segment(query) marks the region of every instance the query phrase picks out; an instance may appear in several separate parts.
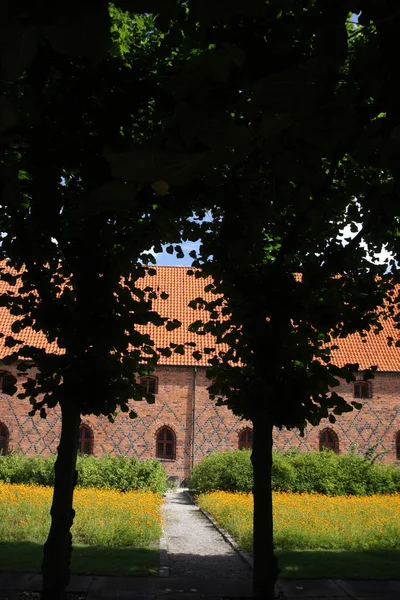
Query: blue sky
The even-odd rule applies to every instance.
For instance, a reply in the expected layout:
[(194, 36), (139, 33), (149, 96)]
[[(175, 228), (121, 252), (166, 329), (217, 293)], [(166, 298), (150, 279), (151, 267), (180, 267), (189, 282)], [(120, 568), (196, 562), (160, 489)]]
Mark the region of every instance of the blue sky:
[[(158, 266), (191, 266), (192, 262), (192, 258), (189, 256), (189, 252), (193, 250), (198, 250), (200, 242), (196, 242), (185, 242), (180, 244), (185, 256), (183, 259), (178, 259), (175, 254), (170, 254), (164, 251), (162, 253), (154, 254)], [(381, 251), (377, 256), (379, 262), (384, 262), (391, 256), (383, 246)], [(341, 238), (351, 238), (357, 233), (352, 233), (349, 225), (342, 231)]]
[(193, 259), (188, 255), (190, 251), (198, 249), (200, 242), (185, 242), (180, 244), (185, 256), (183, 259), (178, 259), (175, 254), (169, 254), (164, 250), (162, 253), (154, 254), (158, 266), (190, 266)]

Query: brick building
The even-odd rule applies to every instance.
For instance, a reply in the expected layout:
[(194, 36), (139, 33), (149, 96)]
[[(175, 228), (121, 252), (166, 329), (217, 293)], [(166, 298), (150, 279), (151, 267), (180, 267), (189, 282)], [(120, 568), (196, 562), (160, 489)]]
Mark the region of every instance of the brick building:
[[(207, 391), (206, 357), (196, 362), (190, 349), (184, 355), (174, 354), (169, 358), (162, 358), (154, 374), (146, 383), (156, 396), (155, 404), (135, 402), (134, 407), (139, 416), (133, 421), (124, 414), (119, 415), (113, 425), (106, 418), (90, 416), (83, 418), (79, 442), (81, 451), (101, 455), (105, 453), (135, 455), (141, 458), (157, 458), (164, 463), (170, 475), (182, 480), (187, 477), (194, 463), (212, 451), (252, 446), (251, 424), (236, 417), (225, 407), (216, 407), (209, 399)], [(383, 332), (378, 335), (371, 333), (363, 341), (357, 334), (341, 341), (339, 350), (335, 351), (336, 363), (359, 362), (361, 370), (377, 364), (379, 369), (374, 379), (368, 383), (361, 380), (351, 384), (343, 383), (340, 391), (349, 401), (362, 398), (363, 408), (341, 416), (335, 424), (323, 423), (316, 428), (308, 427), (303, 438), (295, 431), (275, 431), (275, 444), (277, 448), (286, 449), (296, 447), (302, 450), (315, 450), (327, 446), (344, 453), (355, 445), (361, 454), (372, 446), (383, 453), (382, 458), (387, 461), (400, 460), (400, 348), (386, 345), (387, 336), (399, 337), (392, 323), (386, 320)], [(15, 396), (11, 397), (0, 392), (0, 447), (4, 452), (19, 451), (28, 455), (47, 455), (56, 452), (60, 428), (60, 417), (58, 410), (49, 410), (47, 419), (27, 416), (31, 405)], [(204, 281), (187, 275), (187, 267), (158, 267), (156, 278), (149, 278), (149, 283), (168, 293), (169, 299), (156, 301), (161, 314), (179, 319), (183, 326), (172, 332), (167, 332), (162, 328), (155, 328), (150, 332), (158, 346), (194, 340), (200, 348), (213, 346), (212, 340), (187, 332), (188, 325), (200, 317), (200, 312), (187, 308), (189, 301), (203, 294)], [(2, 308), (0, 312), (1, 332), (8, 335), (13, 318)], [(30, 331), (25, 334), (31, 343), (45, 347), (46, 343), (41, 335)], [(5, 389), (7, 382), (7, 372), (16, 373), (15, 367), (6, 366), (0, 378), (0, 388)], [(9, 351), (2, 345), (0, 351), (3, 357)]]

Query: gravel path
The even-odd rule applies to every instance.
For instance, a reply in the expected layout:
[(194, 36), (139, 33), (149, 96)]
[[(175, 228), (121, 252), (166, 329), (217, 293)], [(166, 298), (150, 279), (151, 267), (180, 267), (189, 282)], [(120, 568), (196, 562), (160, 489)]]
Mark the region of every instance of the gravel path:
[(250, 576), (248, 567), (210, 522), (189, 499), (185, 492), (178, 490), (178, 492), (168, 492), (164, 506), (164, 527), (168, 556), (168, 564), (171, 576), (186, 576), (212, 578), (246, 578)]

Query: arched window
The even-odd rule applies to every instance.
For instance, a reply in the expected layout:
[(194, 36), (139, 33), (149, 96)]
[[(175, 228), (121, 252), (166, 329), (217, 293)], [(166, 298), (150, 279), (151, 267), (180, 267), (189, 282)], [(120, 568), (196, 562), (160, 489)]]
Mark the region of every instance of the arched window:
[(238, 445), (239, 449), (251, 449), (253, 446), (253, 430), (250, 428), (246, 428), (240, 432), (238, 438)]
[(78, 446), (78, 452), (82, 454), (93, 454), (93, 434), (90, 428), (84, 424), (79, 427)]
[(359, 380), (354, 383), (354, 397), (364, 399), (373, 397), (372, 396), (372, 388), (371, 383), (367, 381)]
[(163, 427), (157, 432), (156, 441), (156, 457), (159, 458), (171, 459), (175, 459), (176, 455), (176, 440), (174, 432), (168, 427)]
[(399, 460), (400, 460), (400, 430), (396, 435), (396, 459)]
[(6, 455), (8, 454), (9, 434), (8, 428), (2, 423), (0, 421), (0, 455)]
[(11, 374), (7, 371), (0, 371), (0, 392), (8, 394), (12, 385), (12, 378)]
[(146, 393), (151, 394), (156, 394), (158, 391), (158, 381), (157, 377), (153, 376), (147, 376), (145, 377), (141, 377), (140, 380), (141, 385), (145, 386), (146, 392)]
[(319, 447), (320, 451), (324, 449), (329, 449), (337, 453), (339, 452), (339, 440), (337, 435), (332, 429), (328, 428), (320, 432), (319, 441)]

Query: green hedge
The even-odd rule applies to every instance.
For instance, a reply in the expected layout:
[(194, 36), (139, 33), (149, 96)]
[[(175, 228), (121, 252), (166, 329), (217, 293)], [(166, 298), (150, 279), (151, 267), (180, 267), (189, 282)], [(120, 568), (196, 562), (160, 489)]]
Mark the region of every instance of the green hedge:
[(239, 491), (251, 491), (253, 482), (252, 469), (252, 465), (250, 461), (250, 451), (244, 450), (237, 451), (215, 452), (204, 458), (194, 468), (191, 476), (188, 480), (189, 487), (201, 493), (212, 490)]
[[(397, 465), (377, 463), (367, 458), (359, 456), (354, 452), (344, 455), (338, 455), (330, 451), (309, 453), (294, 450), (287, 452), (277, 452), (273, 453), (272, 484), (274, 490), (297, 492), (316, 492), (331, 495), (365, 495), (400, 492), (400, 470)], [(252, 490), (252, 468), (250, 458), (251, 451), (238, 450), (211, 454), (203, 459), (194, 469), (188, 485), (200, 493), (212, 490), (239, 491), (248, 492)]]
[[(78, 487), (114, 488), (123, 491), (143, 489), (163, 493), (167, 490), (167, 476), (166, 471), (160, 462), (154, 459), (139, 461), (136, 457), (113, 456), (97, 457), (84, 455), (78, 457), (77, 463), (78, 477)], [(15, 454), (0, 457), (0, 481), (9, 483), (24, 484), (30, 483), (39, 485), (52, 486), (54, 482), (54, 467), (55, 457), (31, 457)]]

